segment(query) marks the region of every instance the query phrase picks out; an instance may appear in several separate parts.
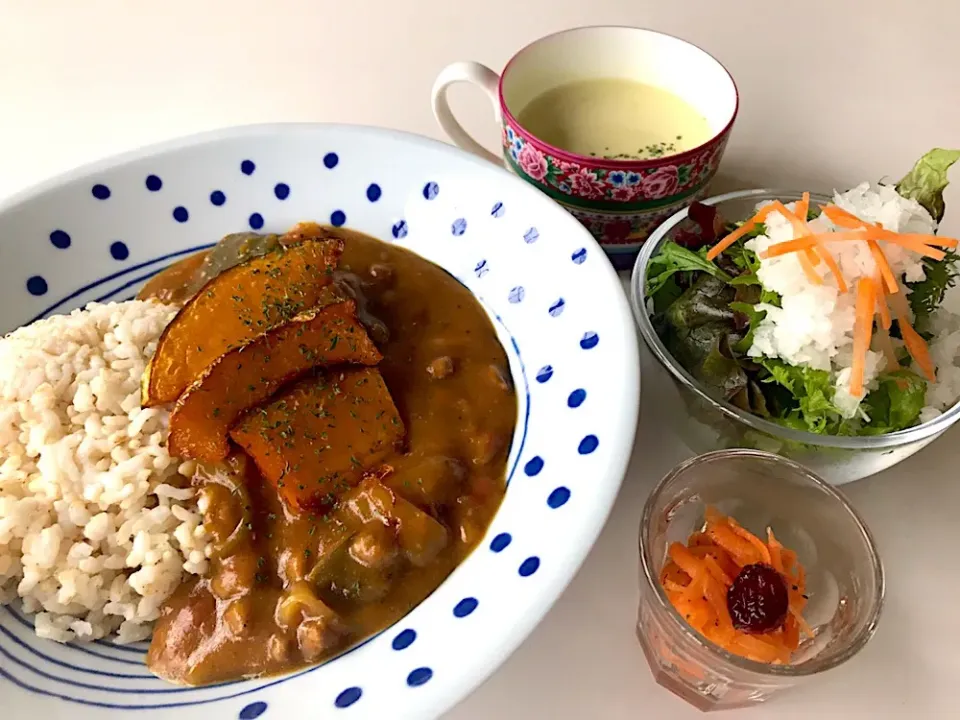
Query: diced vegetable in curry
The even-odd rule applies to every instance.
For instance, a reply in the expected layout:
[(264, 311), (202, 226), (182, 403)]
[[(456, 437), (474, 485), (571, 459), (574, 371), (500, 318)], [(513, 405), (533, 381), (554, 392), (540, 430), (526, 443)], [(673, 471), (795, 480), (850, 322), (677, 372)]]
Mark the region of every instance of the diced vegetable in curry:
[(505, 491), (506, 460), (518, 412), (507, 359), (489, 319), (471, 293), (441, 269), (404, 250), (356, 233), (305, 224), (282, 236), (245, 233), (228, 236), (209, 253), (190, 257), (151, 281), (140, 295), (187, 305), (166, 332), (144, 385), (146, 404), (177, 402), (171, 418), (170, 449), (189, 459), (183, 468), (201, 490), (200, 507), (214, 550), (208, 575), (184, 581), (162, 609), (148, 656), (148, 666), (161, 677), (184, 684), (203, 684), (284, 671), (327, 660), (393, 623), (432, 592), (477, 544), (493, 517)]

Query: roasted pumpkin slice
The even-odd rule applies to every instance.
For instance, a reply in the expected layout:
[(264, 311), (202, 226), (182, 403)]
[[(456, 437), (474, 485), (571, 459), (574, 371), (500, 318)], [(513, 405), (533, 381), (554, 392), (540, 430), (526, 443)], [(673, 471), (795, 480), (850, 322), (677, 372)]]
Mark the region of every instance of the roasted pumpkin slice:
[(404, 426), (380, 373), (374, 367), (324, 371), (304, 378), (278, 394), (267, 404), (249, 411), (230, 433), (232, 439), (251, 456), (263, 476), (276, 487), (280, 495), (291, 510), (312, 510), (326, 513), (343, 493), (360, 482), (365, 471), (375, 466), (403, 440)]
[(264, 333), (242, 346), (232, 349), (215, 361), (180, 397), (171, 413), (168, 443), (171, 454), (181, 457), (206, 461), (216, 461), (227, 457), (229, 449), (228, 430), (243, 413), (268, 399), (284, 385), (315, 367), (347, 364), (376, 365), (382, 357), (356, 316), (354, 300), (340, 300), (297, 316), (290, 321)]
[(212, 279), (182, 308), (161, 336), (155, 353), (143, 377), (142, 404), (148, 407), (175, 401), (216, 360), (233, 349), (239, 348), (271, 328), (315, 307), (323, 289), (330, 284), (343, 249), (343, 240), (318, 232), (315, 238), (305, 237), (299, 243), (277, 249), (226, 270)]

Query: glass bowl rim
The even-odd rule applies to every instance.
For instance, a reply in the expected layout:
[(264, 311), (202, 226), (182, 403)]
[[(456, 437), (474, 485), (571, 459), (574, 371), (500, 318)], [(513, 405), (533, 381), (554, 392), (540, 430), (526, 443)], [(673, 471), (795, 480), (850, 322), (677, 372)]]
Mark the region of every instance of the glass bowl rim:
[[(630, 301), (635, 321), (646, 344), (661, 364), (680, 384), (728, 418), (748, 426), (752, 429), (779, 439), (811, 446), (857, 450), (872, 450), (898, 447), (935, 436), (944, 431), (960, 419), (960, 398), (940, 415), (924, 423), (895, 432), (869, 436), (846, 436), (822, 435), (786, 427), (756, 416), (709, 394), (700, 385), (673, 357), (655, 331), (646, 308), (644, 280), (649, 262), (657, 249), (676, 226), (688, 217), (688, 207), (684, 207), (665, 220), (645, 241), (635, 262), (630, 281)], [(802, 193), (798, 191), (761, 188), (757, 189), (736, 191), (710, 197), (699, 202), (712, 206), (735, 200), (800, 199)], [(818, 202), (832, 202), (832, 197), (811, 192), (811, 199)]]
[[(767, 676), (799, 678), (826, 671), (842, 664), (857, 654), (875, 634), (885, 601), (885, 574), (873, 535), (861, 517), (841, 492), (804, 466), (784, 457), (764, 451), (741, 448), (714, 451), (695, 456), (677, 465), (662, 478), (648, 496), (643, 508), (639, 530), (638, 546), (644, 579), (651, 587), (659, 609), (664, 612), (673, 626), (677, 628), (701, 650), (717, 657), (739, 669)], [(865, 623), (859, 631), (843, 648), (827, 661), (818, 661), (818, 656), (799, 664), (776, 665), (754, 661), (726, 651), (690, 627), (671, 604), (659, 580), (659, 573), (654, 570), (645, 533), (652, 520), (654, 506), (666, 486), (678, 476), (697, 466), (727, 459), (732, 457), (757, 459), (783, 465), (802, 476), (841, 505), (864, 538), (871, 561), (877, 593)]]

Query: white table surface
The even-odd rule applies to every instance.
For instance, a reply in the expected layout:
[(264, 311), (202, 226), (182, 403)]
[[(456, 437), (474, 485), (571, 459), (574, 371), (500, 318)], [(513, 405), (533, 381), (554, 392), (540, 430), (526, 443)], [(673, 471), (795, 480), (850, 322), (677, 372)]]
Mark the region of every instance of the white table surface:
[[(939, 0), (809, 0), (801, 5), (767, 0), (488, 0), (468, 3), (463, 0), (314, 0), (310, 2), (238, 0), (166, 0), (152, 3), (99, 0), (0, 0), (0, 197), (89, 160), (170, 137), (220, 126), (269, 121), (338, 121), (389, 126), (439, 137), (428, 105), (434, 75), (449, 61), (474, 58), (500, 69), (514, 51), (539, 35), (586, 23), (641, 25), (683, 36), (715, 54), (733, 72), (741, 91), (741, 112), (718, 182), (720, 188), (774, 185), (823, 189), (901, 173), (930, 146), (960, 147), (960, 61), (955, 34), (960, 21), (960, 5)], [(850, 496), (874, 531), (889, 575), (886, 610), (877, 636), (855, 660), (764, 708), (726, 714), (731, 718), (955, 718), (956, 684), (960, 674), (960, 563), (960, 480), (957, 473), (959, 429), (891, 471), (847, 487)], [(450, 720), (506, 718), (694, 718), (699, 714), (654, 684), (634, 636), (638, 517), (648, 489), (685, 453), (656, 424), (656, 406), (665, 374), (644, 354), (641, 426), (634, 458), (611, 518), (580, 573), (534, 633), (488, 681), (449, 714)], [(454, 104), (467, 126), (492, 147), (498, 134), (486, 101), (468, 88), (454, 88)], [(947, 233), (960, 233), (960, 179), (948, 195)]]

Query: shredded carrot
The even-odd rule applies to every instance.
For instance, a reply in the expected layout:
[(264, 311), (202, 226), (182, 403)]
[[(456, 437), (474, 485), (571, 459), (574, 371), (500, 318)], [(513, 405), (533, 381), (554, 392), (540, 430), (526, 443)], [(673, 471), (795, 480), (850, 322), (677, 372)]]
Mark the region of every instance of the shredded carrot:
[(800, 632), (799, 625), (792, 613), (787, 616), (784, 624), (783, 635), (784, 644), (788, 647), (798, 647), (800, 643)]
[(833, 275), (837, 284), (840, 293), (844, 294), (848, 291), (848, 287), (839, 266), (836, 261), (822, 242), (818, 241), (818, 245), (819, 251), (823, 258), (828, 268)]
[(771, 528), (767, 527), (767, 544), (771, 558), (770, 565), (781, 574), (785, 574), (781, 551), (783, 550), (783, 547), (775, 537)]
[(746, 634), (742, 634), (737, 637), (735, 644), (742, 654), (749, 658), (760, 662), (771, 663), (784, 663), (789, 662), (789, 650), (784, 646), (779, 647), (771, 642), (756, 636)]
[(692, 602), (703, 595), (704, 582), (708, 573), (706, 571), (705, 567), (701, 562), (696, 575), (693, 576), (692, 581), (682, 590), (682, 596)]
[[(880, 282), (875, 279), (874, 281), (878, 288), (876, 295), (877, 313), (879, 314), (881, 322), (880, 323), (881, 327), (884, 331), (888, 331), (891, 327), (892, 321), (888, 304), (886, 299), (886, 295), (880, 290), (881, 286)], [(889, 340), (889, 334), (886, 334), (887, 339)]]
[(909, 353), (931, 383), (936, 381), (935, 367), (925, 342), (909, 323), (904, 313), (900, 314), (897, 319), (903, 341)]
[(687, 545), (691, 550), (695, 547), (701, 546), (710, 547), (716, 547), (713, 542), (706, 533), (696, 532), (691, 535), (687, 542)]
[(867, 243), (875, 262), (887, 288), (890, 295), (899, 292), (899, 287), (895, 276), (884, 253), (876, 240), (868, 240)]
[(782, 548), (781, 555), (785, 571), (791, 579), (795, 578), (794, 568), (798, 563), (798, 559), (795, 552), (787, 548)]
[(737, 565), (730, 556), (727, 551), (715, 544), (710, 539), (710, 545), (688, 545), (689, 552), (694, 555), (701, 558), (706, 562), (709, 557), (727, 574), (732, 576), (736, 575), (739, 570)]
[(790, 253), (808, 249), (815, 246), (815, 241), (810, 235), (798, 238), (780, 242), (771, 245), (766, 249), (759, 253), (760, 259), (766, 259), (780, 256)]
[(954, 248), (958, 246), (958, 242), (955, 238), (942, 237), (935, 235), (908, 233), (902, 234), (887, 230), (878, 225), (872, 225), (860, 219), (848, 212), (834, 205), (819, 206), (824, 215), (837, 226), (849, 229), (865, 229), (871, 231), (870, 238), (890, 241), (935, 259), (943, 259), (944, 253), (934, 250), (929, 246)]
[(915, 252), (923, 256), (938, 260), (945, 257), (945, 253), (924, 242), (919, 238), (932, 236), (907, 236), (901, 235), (877, 228), (864, 227), (858, 230), (854, 230), (809, 234), (794, 239), (773, 244), (760, 254), (761, 258), (774, 257), (791, 252), (795, 252), (828, 242), (882, 240), (896, 244)]
[(682, 585), (672, 580), (668, 579), (662, 579), (661, 582), (667, 592), (682, 593), (687, 586), (686, 585)]
[(873, 327), (876, 302), (876, 296), (874, 282), (870, 277), (863, 277), (858, 282), (855, 309), (855, 318), (853, 352), (850, 380), (850, 393), (855, 397), (862, 397), (864, 389), (863, 385), (867, 350), (869, 350)]
[(671, 559), (675, 562), (677, 566), (687, 574), (691, 578), (695, 580), (699, 573), (702, 565), (701, 561), (690, 553), (689, 549), (681, 543), (675, 542), (670, 545), (668, 552)]
[(753, 545), (740, 537), (727, 525), (719, 524), (709, 528), (708, 532), (715, 542), (726, 550), (734, 561), (741, 567), (759, 562), (761, 558)]
[(803, 192), (801, 200), (796, 203), (794, 211), (794, 214), (800, 221), (805, 223), (808, 215), (810, 202), (810, 192)]
[[(804, 568), (797, 563), (796, 553), (784, 547), (775, 537), (772, 529), (767, 528), (766, 542), (711, 506), (705, 512), (705, 526), (690, 535), (686, 543), (671, 543), (667, 551), (668, 559), (660, 573), (660, 580), (670, 602), (687, 623), (710, 641), (730, 652), (761, 662), (782, 664), (790, 662), (791, 654), (800, 647), (802, 633), (812, 637), (812, 631), (801, 615), (806, 602)], [(781, 628), (760, 634), (751, 634), (735, 628), (727, 605), (727, 593), (744, 567), (758, 562), (768, 565), (781, 574), (788, 588), (788, 611)]]
[(881, 233), (881, 238), (919, 254), (922, 256), (930, 258), (934, 260), (941, 260), (946, 256), (943, 251), (935, 248), (916, 240), (914, 240), (897, 235), (890, 237), (883, 238)]
[(798, 254), (799, 261), (802, 269), (808, 279), (812, 284), (819, 285), (823, 285), (823, 279), (816, 271), (815, 267), (819, 262), (819, 258), (813, 249), (806, 249)]
[(758, 211), (752, 218), (745, 222), (738, 228), (732, 232), (711, 248), (708, 252), (706, 258), (712, 261), (724, 251), (742, 237), (752, 230), (759, 224), (763, 222), (772, 210), (772, 206), (768, 205)]
[[(798, 258), (802, 269), (811, 284), (822, 285), (824, 280), (816, 271), (816, 267), (819, 263), (820, 259), (817, 249), (818, 245), (814, 243), (812, 247), (806, 247), (799, 251)], [(773, 208), (783, 216), (791, 225), (796, 237), (811, 235), (805, 221), (792, 212), (780, 201), (776, 199), (772, 204)]]
[(818, 206), (822, 213), (836, 226), (848, 228), (859, 228), (865, 226), (864, 222), (852, 214), (833, 204)]
[[(770, 253), (771, 248), (761, 257), (769, 257), (793, 251), (784, 246), (795, 248), (799, 253), (798, 258), (802, 269), (810, 282), (817, 285), (823, 284), (823, 278), (814, 270), (822, 259), (835, 278), (840, 291), (846, 293), (847, 287), (839, 267), (824, 243), (827, 234), (812, 234), (805, 218), (809, 208), (809, 193), (804, 193), (802, 199), (797, 204), (793, 213), (779, 201), (773, 202), (773, 207), (791, 223), (796, 239), (810, 238), (808, 242), (789, 241), (775, 245), (779, 252)], [(795, 243), (790, 247), (788, 243)]]
[(900, 233), (898, 237), (910, 241), (914, 241), (937, 247), (954, 248), (958, 247), (958, 240), (954, 238), (932, 235), (908, 233)]
[(691, 577), (685, 572), (679, 568), (676, 563), (671, 560), (665, 564), (661, 572), (660, 577), (661, 583), (671, 582), (682, 587), (684, 587), (691, 582)]
[(707, 529), (708, 528), (713, 525), (720, 524), (725, 524), (727, 521), (727, 516), (722, 513), (715, 507), (709, 504), (704, 511), (704, 517)]
[(705, 566), (712, 576), (726, 587), (732, 585), (734, 578), (725, 569), (721, 567), (717, 560), (711, 555), (707, 555), (703, 558)]
[(771, 553), (767, 545), (759, 538), (743, 528), (730, 518), (730, 525), (733, 531), (742, 538), (746, 540), (757, 550), (760, 556), (760, 561), (768, 565), (772, 565)]

